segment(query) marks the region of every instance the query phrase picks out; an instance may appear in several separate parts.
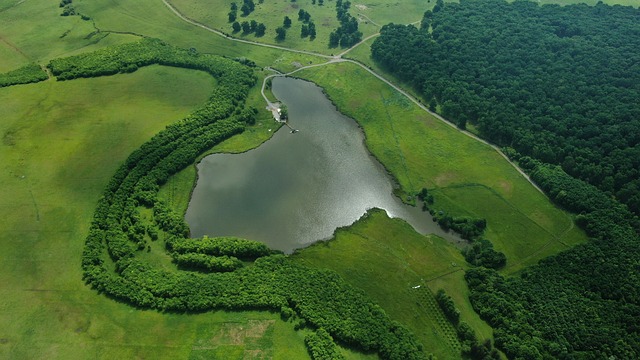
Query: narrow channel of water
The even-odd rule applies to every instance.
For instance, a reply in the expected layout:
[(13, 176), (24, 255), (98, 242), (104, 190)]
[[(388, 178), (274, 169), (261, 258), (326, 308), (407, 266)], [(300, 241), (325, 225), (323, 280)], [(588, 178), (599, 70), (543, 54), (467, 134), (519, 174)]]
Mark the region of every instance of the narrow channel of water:
[(383, 167), (368, 152), (364, 144), (364, 135), (355, 121), (342, 115), (325, 96), (320, 88), (311, 83), (291, 78), (275, 78), (272, 85), (275, 96), (288, 107), (290, 124), (300, 132), (293, 134), (284, 126), (271, 139), (256, 149), (242, 154), (215, 154), (204, 158), (198, 166), (198, 180), (185, 217), (193, 236), (236, 236), (263, 242), (274, 248), (288, 253), (317, 241), (330, 238), (336, 228), (351, 224), (371, 208), (385, 209), (389, 216), (403, 218), (422, 234), (435, 233), (450, 240), (459, 240), (455, 235), (443, 232), (431, 219), (428, 213), (404, 204), (392, 194), (393, 183)]

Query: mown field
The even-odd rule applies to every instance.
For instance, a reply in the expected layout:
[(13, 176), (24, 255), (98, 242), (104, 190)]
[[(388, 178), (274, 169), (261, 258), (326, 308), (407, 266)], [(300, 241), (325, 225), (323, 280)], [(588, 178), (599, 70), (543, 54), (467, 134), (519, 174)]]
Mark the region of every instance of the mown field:
[[(260, 312), (214, 312), (195, 315), (164, 314), (135, 310), (93, 292), (81, 280), (80, 254), (95, 204), (109, 178), (129, 153), (168, 124), (179, 119), (204, 100), (215, 82), (199, 72), (153, 66), (129, 75), (65, 82), (48, 82), (0, 89), (0, 160), (2, 184), (0, 238), (0, 320), (5, 325), (0, 332), (0, 357), (5, 358), (271, 358), (280, 359), (305, 358), (304, 332), (296, 332), (276, 314)], [(573, 227), (571, 217), (553, 206), (494, 151), (434, 119), (355, 65), (341, 63), (297, 73), (323, 86), (342, 112), (358, 120), (367, 135), (367, 145), (398, 181), (406, 196), (427, 186), (436, 197), (435, 208), (488, 219), (487, 236), (508, 257), (507, 274), (585, 240), (584, 234)], [(446, 289), (462, 312), (462, 317), (484, 338), (491, 338), (491, 329), (470, 309), (462, 270), (467, 266), (457, 248), (438, 238), (418, 235), (406, 224), (377, 213), (352, 227), (338, 231), (336, 240), (304, 250), (295, 257), (308, 265), (333, 268), (354, 285), (362, 288), (392, 316), (413, 329), (429, 350), (442, 358), (457, 358), (455, 340), (428, 290)], [(49, 59), (134, 40), (140, 35), (158, 37), (179, 46), (236, 57), (245, 57), (283, 71), (295, 70), (296, 64), (322, 63), (320, 58), (231, 42), (180, 20), (159, 1), (75, 0), (77, 10), (92, 17), (90, 22), (76, 17), (60, 17), (57, 2), (22, 2), (1, 0), (0, 22), (11, 25), (0, 29), (0, 73), (31, 62), (46, 63)], [(377, 24), (414, 22), (420, 18), (426, 4), (416, 1), (399, 4), (381, 0), (367, 3), (365, 8), (352, 7), (351, 14), (361, 13)], [(266, 112), (255, 126), (212, 151), (242, 152), (266, 140), (276, 127)], [(196, 171), (191, 167), (173, 178), (160, 192), (179, 209), (185, 208)], [(266, 0), (251, 16), (265, 23), (274, 19), (261, 41), (274, 43), (272, 29), (283, 15), (272, 15), (292, 2)], [(186, 14), (205, 23), (217, 24), (218, 5), (205, 5), (217, 11), (205, 12), (201, 1), (174, 0), (174, 4)], [(287, 40), (279, 45), (330, 53), (320, 36), (313, 42), (299, 41), (295, 12)], [(330, 27), (335, 20), (334, 1), (326, 1), (322, 9), (299, 0), (298, 4), (309, 11), (318, 25), (322, 16)], [(255, 87), (248, 101), (260, 109), (265, 105)], [(349, 54), (357, 59), (369, 57), (364, 46)], [(378, 30), (370, 24), (361, 28), (366, 36)], [(367, 357), (342, 349), (349, 358)], [(411, 292), (417, 284), (423, 290)]]

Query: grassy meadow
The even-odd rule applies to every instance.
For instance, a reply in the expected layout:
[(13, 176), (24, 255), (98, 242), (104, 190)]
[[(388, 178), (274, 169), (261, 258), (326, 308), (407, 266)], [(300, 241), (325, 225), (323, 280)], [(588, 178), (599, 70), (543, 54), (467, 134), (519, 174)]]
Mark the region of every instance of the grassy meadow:
[(295, 69), (301, 64), (317, 64), (327, 60), (310, 55), (287, 52), (230, 41), (216, 34), (188, 23), (179, 18), (160, 1), (152, 0), (129, 1), (119, 0), (99, 0), (95, 1), (81, 0), (75, 0), (76, 7), (81, 13), (90, 15), (97, 28), (104, 32), (122, 32), (158, 38), (180, 47), (187, 48), (196, 48), (199, 52), (220, 54), (231, 58), (241, 57), (250, 59), (260, 66), (270, 66), (282, 72), (287, 72)]

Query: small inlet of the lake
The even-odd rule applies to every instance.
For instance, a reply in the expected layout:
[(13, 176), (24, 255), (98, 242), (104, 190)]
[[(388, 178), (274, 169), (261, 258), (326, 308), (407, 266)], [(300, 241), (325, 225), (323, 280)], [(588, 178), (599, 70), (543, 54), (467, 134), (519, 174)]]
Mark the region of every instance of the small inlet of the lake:
[(370, 155), (365, 145), (363, 132), (353, 120), (341, 114), (316, 85), (298, 79), (278, 77), (273, 79), (272, 88), (274, 95), (288, 108), (290, 125), (300, 131), (293, 133), (284, 126), (268, 141), (257, 148), (242, 154), (216, 154), (205, 157), (198, 165), (198, 178), (186, 215), (193, 237), (208, 236), (235, 236), (262, 242), (273, 248), (288, 253), (332, 236), (336, 228), (352, 224), (371, 208), (385, 209), (389, 216), (403, 218), (420, 233), (432, 233), (456, 241), (456, 236), (442, 231), (431, 219), (429, 213), (405, 204), (393, 194), (393, 181), (378, 161)]

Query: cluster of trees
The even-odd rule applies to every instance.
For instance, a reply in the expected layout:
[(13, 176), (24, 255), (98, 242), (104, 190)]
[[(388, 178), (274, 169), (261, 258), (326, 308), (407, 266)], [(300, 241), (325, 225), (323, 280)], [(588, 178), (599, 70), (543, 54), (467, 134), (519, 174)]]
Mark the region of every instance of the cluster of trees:
[(311, 19), (311, 15), (301, 8), (298, 13), (298, 20), (303, 22), (301, 29), (301, 37), (304, 38), (308, 36), (312, 40), (316, 38), (316, 30), (315, 23)]
[(3, 87), (20, 84), (24, 84), (40, 82), (48, 79), (47, 75), (39, 65), (34, 63), (24, 66), (20, 68), (0, 75), (0, 88)]
[(307, 23), (311, 21), (311, 15), (306, 11), (302, 9), (300, 9), (298, 13), (298, 20), (300, 21), (304, 21), (302, 22)]
[[(244, 102), (249, 89), (256, 81), (251, 69), (235, 61), (172, 47), (158, 40), (145, 39), (138, 43), (120, 45), (91, 53), (51, 61), (49, 68), (61, 79), (107, 75), (128, 71), (150, 63), (204, 70), (219, 80), (209, 101), (184, 119), (167, 127), (131, 154), (110, 180), (96, 208), (82, 256), (83, 279), (96, 290), (112, 298), (140, 308), (149, 308), (163, 311), (194, 312), (216, 309), (264, 309), (286, 312), (288, 317), (299, 319), (296, 326), (308, 326), (315, 329), (322, 328), (337, 341), (355, 348), (379, 353), (384, 359), (424, 359), (428, 357), (412, 334), (403, 326), (393, 321), (361, 291), (349, 285), (335, 272), (309, 268), (296, 264), (283, 255), (273, 253), (261, 244), (233, 238), (213, 239), (188, 239), (189, 232), (184, 219), (157, 198), (158, 189), (173, 174), (194, 162), (200, 154), (226, 138), (241, 131), (256, 112), (244, 109)], [(190, 268), (212, 270), (208, 272), (156, 268), (136, 255), (144, 249), (139, 246), (153, 234), (165, 244), (178, 263)], [(153, 208), (153, 231), (138, 213), (142, 207)], [(228, 257), (230, 265), (223, 265), (223, 259), (211, 260), (211, 256)], [(256, 260), (239, 266), (239, 259), (244, 257)], [(130, 231), (136, 234), (135, 239), (127, 235)]]
[(58, 7), (62, 8), (61, 16), (72, 16), (77, 15), (81, 16), (82, 20), (90, 20), (90, 17), (80, 13), (76, 11), (76, 10), (72, 2), (74, 0), (61, 0)]
[(236, 21), (232, 25), (233, 32), (236, 33), (242, 30), (243, 34), (247, 34), (254, 33), (256, 37), (260, 37), (265, 35), (266, 29), (266, 25), (265, 25), (254, 20), (249, 21), (244, 21), (240, 23)]
[(281, 41), (283, 41), (286, 37), (286, 28), (283, 26), (279, 26), (281, 27), (276, 28), (275, 32), (276, 34), (276, 40)]
[(312, 360), (340, 360), (345, 359), (330, 335), (327, 331), (322, 328), (319, 328), (314, 332), (307, 335), (304, 340), (309, 354)]
[(463, 252), (466, 261), (471, 264), (476, 266), (480, 266), (493, 269), (499, 269), (505, 267), (507, 260), (504, 253), (493, 250), (493, 245), (489, 240), (481, 238), (473, 241), (470, 247), (466, 248)]
[(341, 25), (330, 33), (329, 42), (329, 47), (335, 47), (339, 46), (344, 47), (349, 47), (356, 44), (362, 40), (362, 34), (358, 29), (358, 21), (349, 12), (351, 3), (347, 0), (344, 1), (340, 0), (336, 0), (336, 8), (337, 18)]
[(442, 228), (447, 231), (452, 230), (459, 234), (463, 238), (470, 241), (476, 239), (482, 235), (486, 228), (486, 220), (481, 218), (475, 218), (464, 216), (453, 216), (443, 211), (434, 211), (433, 218), (440, 226)]
[[(255, 5), (253, 1), (251, 0), (243, 0), (243, 3), (240, 9), (242, 13), (242, 15), (246, 17), (247, 16), (252, 12), (255, 10)], [(232, 7), (233, 9), (233, 4), (235, 3), (232, 3)]]
[(610, 6), (600, 3), (593, 7), (582, 4), (563, 7), (552, 5), (541, 6), (527, 1), (508, 2), (492, 0), (464, 1), (458, 4), (440, 2), (433, 11), (426, 11), (420, 30), (412, 26), (386, 25), (372, 46), (372, 56), (379, 63), (422, 93), (426, 102), (437, 101), (443, 115), (463, 128), (471, 121), (484, 137), (502, 146), (509, 146), (521, 153), (549, 163), (558, 164), (569, 174), (591, 183), (629, 206), (636, 214), (640, 214), (640, 101), (640, 63), (639, 10), (631, 7)]
[(75, 9), (72, 3), (72, 0), (61, 0), (58, 7), (62, 8), (62, 13), (59, 15), (64, 16), (70, 16), (75, 15), (77, 14)]

